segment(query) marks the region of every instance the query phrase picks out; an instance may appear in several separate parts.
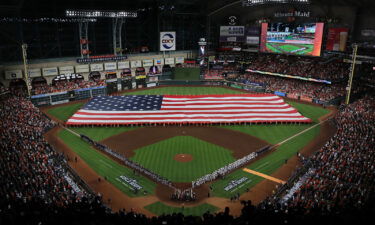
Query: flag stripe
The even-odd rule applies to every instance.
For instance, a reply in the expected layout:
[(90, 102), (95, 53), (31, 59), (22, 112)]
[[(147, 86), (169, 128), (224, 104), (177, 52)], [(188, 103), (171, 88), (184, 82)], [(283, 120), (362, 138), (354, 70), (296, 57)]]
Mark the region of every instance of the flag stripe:
[[(142, 119), (143, 118), (157, 118), (170, 117), (172, 116), (178, 118), (185, 118), (202, 117), (213, 118), (217, 117), (224, 118), (230, 118), (251, 117), (294, 117), (299, 116), (297, 117), (302, 117), (300, 113), (286, 114), (279, 113), (269, 114), (265, 115), (257, 113), (251, 113), (229, 114), (225, 114), (219, 115), (215, 114), (209, 115), (211, 114), (186, 114), (180, 113), (182, 114), (172, 114), (174, 115), (168, 114), (141, 114)], [(93, 115), (86, 115), (76, 114), (71, 118), (114, 118), (112, 119), (119, 118), (140, 118), (140, 114), (130, 115), (129, 114), (125, 115), (97, 115), (99, 114)]]
[(73, 125), (86, 124), (134, 124), (157, 123), (220, 123), (233, 122), (237, 123), (246, 122), (311, 122), (311, 120), (301, 115), (296, 109), (285, 103), (283, 99), (278, 96), (269, 94), (259, 95), (248, 95), (209, 95), (187, 96), (174, 96), (170, 95), (162, 96), (153, 95), (145, 96), (115, 96), (97, 97), (88, 103), (68, 120), (67, 124)]

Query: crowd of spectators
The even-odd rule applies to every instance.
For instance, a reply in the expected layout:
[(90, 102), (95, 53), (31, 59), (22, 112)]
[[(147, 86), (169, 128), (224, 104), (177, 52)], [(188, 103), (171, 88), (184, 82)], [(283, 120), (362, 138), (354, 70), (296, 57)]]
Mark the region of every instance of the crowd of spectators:
[(333, 121), (337, 128), (335, 135), (317, 152), (306, 162), (306, 166), (311, 167), (313, 172), (291, 197), (288, 201), (284, 202), (274, 195), (255, 207), (250, 201), (241, 201), (243, 207), (241, 215), (235, 218), (230, 215), (229, 207), (219, 214), (205, 213), (202, 217), (188, 216), (178, 213), (149, 218), (144, 215), (122, 210), (112, 213), (103, 204), (99, 196), (91, 196), (84, 192), (78, 194), (64, 177), (67, 173), (63, 166), (66, 162), (62, 156), (53, 150), (43, 137), (43, 133), (55, 125), (27, 100), (19, 96), (7, 94), (0, 97), (0, 115), (2, 119), (0, 126), (1, 139), (0, 144), (0, 172), (1, 176), (0, 187), (0, 224), (139, 224), (257, 224), (261, 223), (280, 224), (317, 224), (321, 223), (342, 224), (356, 223), (360, 224), (373, 217), (375, 210), (375, 148), (375, 97), (369, 95), (347, 106), (341, 106)]
[(232, 64), (223, 65), (223, 64), (210, 65), (210, 69), (204, 69), (204, 79), (223, 79), (229, 77), (237, 77), (239, 74), (240, 66), (236, 64), (232, 63)]
[(247, 84), (248, 83), (255, 83), (259, 84), (264, 87), (268, 90), (273, 91), (277, 91), (281, 92), (295, 95), (300, 96), (304, 96), (309, 98), (313, 98), (325, 101), (331, 100), (338, 97), (345, 96), (346, 93), (345, 84), (326, 84), (314, 82), (300, 80), (259, 74), (253, 73), (247, 73), (236, 78), (236, 81)]
[(375, 133), (375, 97), (366, 97), (346, 107), (342, 108), (335, 118), (337, 130), (336, 134), (311, 158), (312, 166), (315, 170), (314, 173), (294, 196), (289, 206), (296, 206), (308, 209), (319, 207), (326, 212), (330, 213), (338, 209), (349, 208), (362, 208), (367, 201), (370, 194), (375, 192)]
[(346, 80), (349, 74), (349, 68), (350, 64), (342, 62), (342, 60), (337, 59), (325, 61), (320, 58), (311, 58), (295, 56), (283, 55), (265, 54), (261, 54), (252, 60), (249, 64), (248, 69), (254, 70), (298, 76), (310, 78), (321, 79), (327, 80), (335, 82), (339, 81)]
[(86, 88), (100, 86), (104, 86), (106, 81), (102, 80), (94, 80), (86, 81), (82, 79), (77, 79), (75, 80), (63, 80), (57, 81), (50, 85), (46, 83), (39, 83), (38, 85), (34, 85), (32, 91), (34, 95), (51, 93), (58, 92), (69, 91), (82, 88)]
[(44, 140), (43, 133), (47, 130), (52, 128), (55, 124), (45, 116), (29, 101), (22, 97), (7, 94), (1, 96), (0, 109), (0, 115), (2, 119), (0, 126), (1, 139), (0, 144), (0, 194), (2, 197), (0, 201), (12, 201), (21, 200), (24, 204), (30, 201), (39, 200), (47, 205), (51, 204), (59, 206), (64, 206), (77, 201), (85, 195), (85, 191), (82, 190), (77, 193), (72, 187), (72, 182), (70, 178), (68, 182), (65, 177), (70, 177), (64, 166), (66, 162), (62, 154), (55, 152), (49, 144)]

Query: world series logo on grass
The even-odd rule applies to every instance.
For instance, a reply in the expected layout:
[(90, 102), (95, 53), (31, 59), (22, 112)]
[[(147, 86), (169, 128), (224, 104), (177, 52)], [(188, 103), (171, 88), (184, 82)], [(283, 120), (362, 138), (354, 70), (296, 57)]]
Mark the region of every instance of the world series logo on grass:
[(160, 51), (167, 51), (174, 50), (176, 49), (175, 44), (176, 40), (176, 36), (175, 32), (161, 32), (160, 35)]

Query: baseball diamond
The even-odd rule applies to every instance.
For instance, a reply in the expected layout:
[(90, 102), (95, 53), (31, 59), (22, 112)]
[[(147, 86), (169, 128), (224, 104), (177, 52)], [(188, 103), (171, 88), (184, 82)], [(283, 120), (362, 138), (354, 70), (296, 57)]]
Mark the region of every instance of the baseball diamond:
[(0, 224), (59, 225), (76, 224), (109, 225), (135, 224), (166, 225), (237, 225), (270, 224), (274, 225), (363, 224), (374, 221), (375, 203), (375, 0), (363, 0), (171, 0), (105, 1), (101, 0), (47, 1), (3, 0), (0, 4)]
[[(153, 179), (141, 172), (121, 166), (122, 161), (107, 154), (99, 152), (86, 143), (82, 142), (78, 136), (66, 130), (55, 130), (46, 137), (52, 144), (64, 149), (72, 155), (77, 155), (98, 174), (110, 183), (107, 184), (120, 189), (125, 195), (137, 198), (154, 198), (165, 204), (172, 206), (179, 203), (169, 198), (175, 194), (175, 190), (187, 190), (192, 187), (191, 182), (201, 176), (243, 157), (264, 147), (274, 145), (312, 126), (308, 124), (283, 124), (259, 125), (184, 126), (108, 127), (70, 127), (75, 134), (83, 134), (104, 145), (110, 149), (139, 164), (151, 171), (171, 181), (173, 185), (169, 187), (158, 183), (152, 185)], [(195, 188), (195, 201), (185, 202), (188, 207), (195, 207), (212, 199), (229, 198), (235, 194), (240, 193), (246, 196), (248, 188), (260, 186), (262, 178), (237, 170), (222, 178)], [(305, 145), (315, 138), (315, 143), (327, 139), (331, 130), (327, 124), (323, 124), (274, 149), (247, 164), (247, 168), (268, 174), (283, 165), (285, 160), (291, 157)], [(289, 103), (304, 115), (312, 119), (313, 125), (318, 122), (318, 118), (327, 114), (329, 110), (313, 106), (289, 101)], [(77, 111), (77, 104), (72, 104), (49, 107), (42, 109), (60, 122), (66, 121), (75, 111), (68, 108), (72, 107)], [(160, 87), (148, 91), (157, 94), (170, 93), (173, 88), (177, 91), (181, 91), (189, 89), (194, 90), (199, 94), (199, 87)], [(204, 87), (209, 90), (224, 94), (226, 89), (212, 87)], [(240, 180), (234, 185), (228, 186), (230, 182)], [(62, 112), (67, 112), (64, 117), (59, 111), (59, 107)], [(219, 204), (211, 203), (216, 207), (223, 207)], [(144, 90), (138, 94), (148, 94)], [(188, 161), (182, 156), (190, 157)], [(135, 96), (138, 92), (130, 92)], [(114, 172), (113, 168), (117, 168), (118, 172)], [(80, 107), (85, 103), (78, 103)], [(233, 89), (227, 89), (231, 93)], [(318, 134), (327, 133), (322, 136)], [(142, 188), (137, 189), (133, 186)]]

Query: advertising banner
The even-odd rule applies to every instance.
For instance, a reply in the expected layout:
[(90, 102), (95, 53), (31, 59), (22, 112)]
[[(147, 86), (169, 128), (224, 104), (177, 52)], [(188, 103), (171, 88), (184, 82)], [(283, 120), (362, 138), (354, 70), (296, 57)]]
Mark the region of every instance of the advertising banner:
[(172, 51), (176, 50), (176, 32), (174, 31), (170, 31), (172, 32), (160, 32), (160, 51)]
[(287, 95), (285, 93), (281, 92), (275, 91), (274, 94), (280, 96), (284, 97)]
[(63, 74), (66, 75), (70, 74), (74, 74), (74, 67), (72, 66), (62, 66), (64, 67), (59, 67), (59, 74)]
[(163, 65), (164, 63), (164, 59), (154, 59), (154, 65)]
[(245, 32), (245, 30), (244, 26), (220, 26), (220, 36), (232, 36), (230, 37), (237, 36), (244, 36)]
[(76, 73), (88, 73), (89, 71), (89, 65), (85, 64), (86, 65), (79, 65), (75, 66)]
[(143, 66), (145, 67), (149, 67), (154, 65), (153, 60), (151, 59), (147, 59), (143, 60)]
[(53, 76), (58, 75), (58, 71), (57, 67), (51, 67), (49, 68), (44, 68), (42, 69), (43, 75), (44, 76)]
[(38, 77), (42, 76), (40, 68), (35, 68), (33, 69), (29, 69), (28, 72), (30, 78)]
[(220, 29), (220, 42), (245, 42), (245, 30), (244, 26), (221, 26)]
[(141, 60), (137, 60), (135, 61), (131, 61), (131, 68), (143, 67), (142, 66), (142, 61)]
[(115, 62), (111, 62), (113, 63), (105, 63), (104, 65), (105, 71), (116, 70), (117, 68), (117, 66)]
[(122, 62), (118, 62), (118, 69), (125, 69), (130, 68), (130, 64), (129, 61), (124, 61)]
[(173, 65), (174, 63), (174, 58), (165, 58), (164, 61), (166, 65)]
[(347, 42), (349, 29), (347, 28), (329, 28), (328, 35), (327, 39), (326, 50), (331, 51), (345, 51)]
[(183, 64), (184, 62), (184, 57), (176, 57), (175, 60), (176, 65), (178, 63), (179, 63)]
[(259, 37), (257, 37), (247, 36), (246, 39), (246, 44), (251, 45), (259, 45)]
[(22, 70), (12, 70), (8, 71), (5, 71), (5, 79), (13, 79), (22, 78)]
[(99, 71), (103, 71), (103, 64), (90, 64), (90, 68), (91, 72)]

